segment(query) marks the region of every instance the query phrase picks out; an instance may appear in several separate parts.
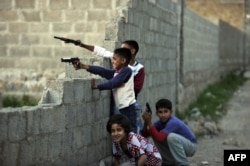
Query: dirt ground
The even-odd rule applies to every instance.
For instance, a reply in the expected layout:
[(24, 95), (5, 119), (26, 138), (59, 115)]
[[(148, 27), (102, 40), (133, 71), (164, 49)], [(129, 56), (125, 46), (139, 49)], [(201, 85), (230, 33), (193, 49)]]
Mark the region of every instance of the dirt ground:
[(196, 153), (193, 157), (189, 158), (190, 160), (190, 166), (224, 166), (224, 149), (250, 149), (250, 90), (250, 80), (248, 80), (235, 94), (232, 99), (228, 102), (227, 107), (228, 111), (226, 116), (220, 121), (220, 126), (222, 130), (218, 135), (212, 136), (205, 136), (198, 139), (198, 148)]

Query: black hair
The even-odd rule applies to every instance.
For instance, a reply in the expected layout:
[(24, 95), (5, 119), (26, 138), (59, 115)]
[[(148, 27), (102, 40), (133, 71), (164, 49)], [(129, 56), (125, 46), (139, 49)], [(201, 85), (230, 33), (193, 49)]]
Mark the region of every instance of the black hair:
[(161, 99), (157, 101), (155, 105), (157, 111), (159, 108), (166, 108), (170, 110), (171, 112), (172, 110), (172, 102), (170, 100), (166, 99)]
[(131, 51), (127, 48), (118, 48), (114, 50), (114, 54), (116, 54), (120, 57), (127, 59), (126, 60), (125, 64), (128, 65), (131, 59), (132, 55), (131, 56)]
[(111, 116), (107, 123), (106, 128), (109, 133), (111, 133), (111, 128), (113, 124), (117, 124), (122, 125), (120, 126), (124, 129), (125, 133), (129, 133), (131, 130), (130, 122), (128, 118), (121, 114), (118, 114)]
[(136, 50), (135, 53), (136, 55), (139, 50), (139, 46), (138, 43), (134, 40), (126, 40), (122, 42), (122, 44), (126, 44), (130, 46), (132, 48)]

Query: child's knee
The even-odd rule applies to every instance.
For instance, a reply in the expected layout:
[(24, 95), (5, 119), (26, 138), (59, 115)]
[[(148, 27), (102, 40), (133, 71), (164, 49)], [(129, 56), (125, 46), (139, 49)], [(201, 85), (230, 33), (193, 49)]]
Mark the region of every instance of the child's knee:
[(167, 139), (168, 144), (169, 143), (173, 143), (178, 141), (177, 134), (173, 133), (169, 133), (171, 134), (168, 134)]

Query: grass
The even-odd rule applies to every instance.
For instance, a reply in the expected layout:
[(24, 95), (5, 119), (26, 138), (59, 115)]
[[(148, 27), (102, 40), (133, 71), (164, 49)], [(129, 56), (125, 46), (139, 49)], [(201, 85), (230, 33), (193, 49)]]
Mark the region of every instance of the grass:
[(19, 96), (7, 95), (8, 96), (3, 96), (2, 106), (5, 107), (12, 107), (16, 108), (14, 107), (30, 106), (34, 106), (38, 104), (38, 99), (37, 99), (33, 97), (28, 95), (24, 95), (20, 97)]
[(226, 112), (226, 108), (225, 110), (226, 103), (230, 100), (233, 95), (238, 89), (238, 88), (244, 84), (247, 79), (242, 76), (243, 75), (232, 73), (230, 73), (217, 82), (214, 83), (207, 86), (207, 88), (201, 93), (200, 94), (194, 102), (189, 105), (187, 109), (183, 112), (182, 112), (177, 111), (175, 115), (181, 119), (190, 118), (192, 114), (192, 110), (197, 107), (203, 117), (210, 116), (213, 121), (218, 122), (218, 121)]

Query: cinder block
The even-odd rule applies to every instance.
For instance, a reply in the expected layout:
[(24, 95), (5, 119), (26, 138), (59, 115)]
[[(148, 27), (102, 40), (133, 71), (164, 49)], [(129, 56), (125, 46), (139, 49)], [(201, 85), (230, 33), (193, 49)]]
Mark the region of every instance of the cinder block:
[(24, 33), (28, 32), (28, 23), (9, 23), (9, 31), (12, 33)]
[[(70, 49), (65, 47), (57, 47), (54, 49), (55, 55), (59, 56), (63, 58), (64, 57), (74, 57), (73, 54), (74, 56), (73, 50)], [(72, 64), (69, 65), (73, 68)], [(58, 58), (59, 62), (61, 59)], [(50, 40), (52, 39), (47, 39)], [(60, 42), (62, 41), (57, 41)]]
[(49, 7), (50, 5), (50, 9), (55, 10), (59, 10), (60, 8), (60, 10), (64, 9), (68, 9), (69, 7), (69, 5), (68, 0), (50, 0), (49, 3), (50, 1)]
[(113, 5), (114, 7), (114, 2), (109, 0), (93, 0), (92, 4), (94, 8), (99, 9), (99, 8), (104, 9), (112, 9)]
[(89, 9), (91, 6), (91, 1), (85, 1), (83, 4), (82, 0), (72, 0), (71, 4), (73, 9)]
[(39, 107), (33, 107), (29, 109), (25, 109), (27, 121), (27, 134), (30, 136), (34, 136), (38, 134), (39, 134), (40, 127), (39, 123), (40, 125), (40, 119), (41, 113)]
[[(21, 36), (21, 42), (23, 45), (27, 45), (32, 46), (30, 45), (34, 46), (32, 45), (38, 45), (40, 43), (40, 39), (39, 36), (35, 35), (29, 35), (25, 34)], [(46, 55), (48, 55), (47, 53)]]
[(65, 125), (66, 129), (72, 128), (77, 126), (77, 113), (78, 111), (74, 108), (71, 107), (74, 105), (66, 105), (68, 106), (64, 106), (65, 112)]
[(91, 85), (91, 80), (90, 79), (86, 80), (86, 82), (85, 87), (86, 85), (85, 92), (86, 96), (85, 97), (85, 101), (88, 102), (92, 102), (93, 95), (93, 91), (95, 90), (92, 90)]
[(19, 43), (18, 36), (17, 34), (12, 34), (8, 35), (0, 35), (0, 45), (8, 47), (5, 45), (7, 44), (18, 44)]
[(12, 5), (12, 1), (4, 0), (5, 1), (0, 1), (0, 10), (4, 10), (11, 9)]
[[(32, 56), (39, 57), (46, 57), (47, 61), (48, 60), (47, 58), (51, 56), (52, 52), (52, 49), (45, 46), (36, 46), (32, 47)], [(59, 59), (58, 61), (60, 61)]]
[(22, 140), (23, 139), (26, 137), (26, 128), (27, 120), (25, 116), (25, 112), (20, 108), (18, 108), (8, 113), (8, 135), (9, 141), (13, 142)]
[(66, 129), (63, 135), (63, 144), (62, 148), (63, 146), (63, 151), (64, 151), (63, 155), (66, 159), (67, 161), (67, 156), (71, 155), (72, 154), (72, 150), (73, 136), (73, 128), (68, 128), (70, 129)]
[(18, 18), (18, 13), (19, 12), (15, 11), (10, 10), (12, 11), (8, 10), (3, 10), (1, 11), (0, 12), (0, 21), (9, 21), (7, 22), (12, 21), (17, 21), (19, 17)]
[(97, 146), (96, 148), (97, 145), (96, 144), (92, 144), (88, 146), (88, 155), (87, 153), (88, 164), (86, 165), (91, 165), (98, 160), (97, 159), (96, 157), (98, 157), (95, 155), (97, 154), (96, 151)]
[(54, 23), (52, 29), (53, 32), (60, 33), (66, 33), (70, 32), (73, 28), (72, 23)]
[(8, 124), (8, 113), (9, 111), (5, 109), (1, 109), (0, 114), (0, 134), (1, 132), (0, 138), (0, 142), (4, 142), (3, 141), (7, 140), (8, 136), (7, 138), (8, 129), (7, 127), (9, 127), (5, 124)]
[[(42, 33), (49, 32), (49, 24), (45, 23), (44, 23), (38, 22), (40, 23), (30, 23), (29, 27), (29, 31), (35, 33)], [(39, 36), (40, 39), (41, 37), (42, 36), (37, 35), (38, 36)], [(50, 39), (51, 41), (51, 36)]]
[(7, 142), (3, 144), (2, 143), (1, 150), (3, 150), (2, 154), (0, 155), (1, 157), (1, 164), (4, 166), (6, 166), (17, 165), (18, 161), (19, 148), (20, 148), (19, 144), (17, 143), (7, 143)]
[(82, 125), (86, 124), (87, 118), (87, 114), (86, 110), (87, 111), (85, 107), (86, 104), (84, 103), (80, 103), (79, 105), (78, 103), (75, 107), (76, 113), (76, 125), (79, 126), (84, 126)]
[(32, 22), (40, 22), (41, 21), (40, 12), (38, 11), (34, 11), (28, 12), (24, 11), (23, 14), (25, 21)]
[(35, 142), (35, 155), (34, 159), (36, 162), (36, 163), (40, 162), (44, 162), (44, 161), (48, 160), (48, 154), (49, 144), (48, 146), (49, 139), (49, 135), (40, 135), (42, 136), (38, 136), (33, 138)]
[(99, 9), (101, 10), (95, 9), (91, 9), (93, 10), (89, 10), (88, 13), (88, 21), (104, 21), (102, 20), (108, 21), (109, 17), (109, 14), (107, 10), (103, 10)]
[(83, 21), (85, 22), (87, 18), (87, 12), (83, 10), (76, 10), (78, 11), (74, 10), (73, 11), (71, 10), (67, 11), (65, 11), (65, 21), (70, 22), (75, 22), (73, 23), (78, 22), (83, 22)]
[(77, 156), (77, 160), (80, 165), (82, 164), (83, 165), (89, 165), (87, 164), (88, 162), (87, 155), (88, 151), (87, 153), (87, 148), (88, 147), (85, 146), (81, 147), (78, 151)]
[(30, 8), (34, 8), (35, 6), (35, 1), (31, 0), (20, 0), (16, 1), (16, 8), (23, 8), (21, 9), (27, 8), (25, 9)]
[(103, 117), (103, 113), (105, 109), (104, 106), (104, 102), (103, 104), (104, 101), (100, 99), (98, 100), (96, 100), (95, 104), (96, 102), (95, 112), (96, 110), (96, 118), (95, 116), (96, 120), (97, 121), (98, 121), (102, 119)]
[(93, 124), (93, 123), (95, 120), (96, 109), (95, 108), (95, 103), (91, 102), (87, 103), (86, 104), (86, 108), (85, 106), (86, 110), (87, 124)]
[(43, 107), (41, 111), (40, 129), (40, 132), (43, 133), (56, 132), (64, 130), (65, 126), (65, 113), (64, 109), (61, 109), (61, 106), (56, 106), (58, 107)]
[(74, 79), (74, 86), (72, 90), (74, 91), (75, 102), (80, 103), (86, 100), (85, 99), (85, 98), (88, 94), (85, 93), (85, 89), (88, 88), (84, 85), (86, 85), (85, 80), (81, 79)]
[(62, 100), (64, 104), (70, 104), (75, 103), (74, 90), (74, 84), (73, 80), (64, 80), (63, 85), (63, 100)]
[(24, 56), (29, 56), (30, 54), (30, 47), (26, 46), (14, 46), (10, 48), (10, 54), (9, 52), (10, 56), (19, 56), (17, 57)]
[(35, 164), (35, 149), (38, 148), (40, 148), (41, 145), (39, 145), (37, 148), (36, 146), (35, 140), (32, 138), (28, 139), (30, 140), (24, 140), (20, 142), (19, 161), (18, 159), (20, 165), (31, 165)]
[(48, 136), (48, 160), (54, 160), (61, 157), (60, 156), (62, 153), (63, 155), (63, 132), (55, 132), (57, 133), (53, 133)]
[[(89, 27), (89, 26), (87, 22), (83, 22), (85, 23), (75, 23), (74, 26), (74, 31), (77, 33), (82, 33), (82, 32), (86, 33), (90, 32), (91, 29), (87, 27)], [(80, 41), (85, 42), (85, 39), (83, 38), (80, 39), (82, 40)]]
[(7, 29), (7, 23), (0, 23), (0, 30), (1, 32), (5, 32)]
[(50, 12), (46, 11), (42, 12), (43, 16), (42, 19), (43, 17), (43, 21), (48, 22), (62, 22), (63, 20), (62, 14), (63, 15), (61, 10), (56, 10), (54, 11), (48, 11)]
[(78, 149), (82, 147), (83, 147), (84, 141), (83, 142), (84, 138), (84, 133), (83, 135), (84, 131), (84, 129), (81, 125), (80, 127), (75, 127), (73, 130), (73, 141), (72, 145), (73, 144), (72, 148), (74, 149)]

